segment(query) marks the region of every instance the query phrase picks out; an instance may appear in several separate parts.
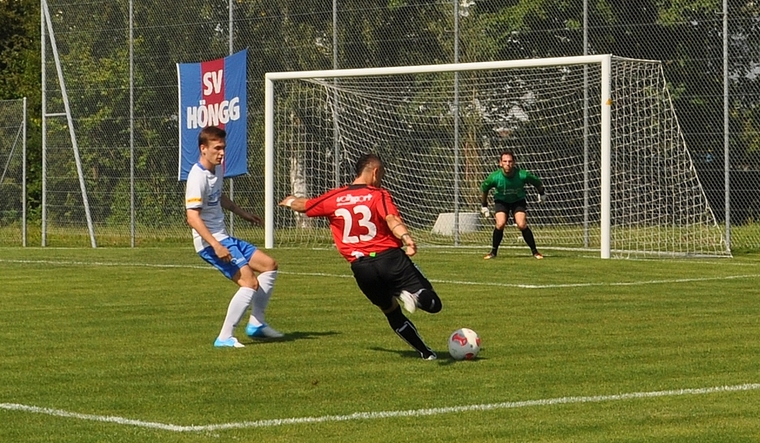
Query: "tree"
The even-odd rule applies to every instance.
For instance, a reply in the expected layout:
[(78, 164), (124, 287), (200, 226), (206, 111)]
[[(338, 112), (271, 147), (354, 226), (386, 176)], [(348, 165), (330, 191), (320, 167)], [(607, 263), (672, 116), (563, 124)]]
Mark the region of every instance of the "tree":
[(31, 218), (39, 217), (41, 194), (41, 106), (40, 79), (39, 0), (0, 0), (0, 70), (3, 74), (0, 78), (0, 99), (27, 98), (28, 120), (27, 137), (27, 191), (28, 213)]

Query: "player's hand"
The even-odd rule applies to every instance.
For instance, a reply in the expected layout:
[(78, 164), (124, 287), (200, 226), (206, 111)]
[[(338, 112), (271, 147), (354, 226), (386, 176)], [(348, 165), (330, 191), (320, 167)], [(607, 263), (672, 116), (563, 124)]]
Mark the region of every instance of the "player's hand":
[(490, 218), (490, 212), (487, 206), (482, 206), (481, 209), (481, 213), (484, 217), (489, 218)]
[(411, 244), (408, 244), (407, 243), (405, 252), (407, 256), (411, 257), (415, 255), (416, 253), (416, 245), (413, 241)]
[(406, 233), (401, 236), (402, 241), (406, 247), (406, 252), (405, 250), (406, 255), (410, 257), (416, 254), (416, 244), (414, 240), (409, 233)]
[(219, 257), (222, 261), (226, 262), (230, 262), (232, 258), (232, 257), (228, 249), (220, 243), (217, 243), (217, 244), (213, 246), (214, 251), (218, 258)]
[(294, 200), (295, 202), (295, 197), (291, 195), (289, 195), (283, 199), (278, 205), (284, 207), (290, 208)]
[(260, 226), (263, 224), (263, 220), (260, 216), (253, 214), (248, 213), (244, 218), (250, 223), (254, 225)]

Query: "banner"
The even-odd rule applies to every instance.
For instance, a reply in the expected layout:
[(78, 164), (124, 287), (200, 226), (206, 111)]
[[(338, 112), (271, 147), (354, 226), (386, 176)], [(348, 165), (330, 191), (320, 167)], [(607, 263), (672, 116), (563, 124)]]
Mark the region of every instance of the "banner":
[(198, 135), (203, 128), (209, 126), (217, 126), (224, 129), (227, 133), (224, 163), (224, 177), (234, 177), (247, 173), (247, 100), (246, 96), (247, 72), (247, 51), (243, 50), (227, 57), (201, 63), (177, 64), (179, 87), (179, 167), (178, 180), (185, 181), (191, 168), (199, 159)]

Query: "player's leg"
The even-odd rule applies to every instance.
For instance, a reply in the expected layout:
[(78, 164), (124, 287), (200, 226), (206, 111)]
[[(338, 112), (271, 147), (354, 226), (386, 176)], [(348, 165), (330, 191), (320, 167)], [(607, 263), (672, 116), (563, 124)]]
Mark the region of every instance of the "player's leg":
[(408, 312), (413, 313), (418, 308), (429, 313), (436, 313), (441, 311), (442, 307), (442, 303), (440, 298), (429, 281), (424, 275), (416, 264), (413, 263), (411, 259), (402, 252), (400, 252), (393, 262), (383, 267), (389, 270), (389, 274), (388, 278), (393, 280), (396, 287), (402, 289), (399, 298), (403, 303), (405, 308)]
[(254, 293), (251, 305), (251, 314), (246, 329), (246, 334), (252, 338), (279, 338), (284, 335), (267, 324), (265, 320), (265, 312), (271, 298), (278, 272), (278, 266), (276, 261), (265, 253), (249, 243), (242, 241), (238, 241), (242, 244), (241, 249), (244, 248), (248, 257), (248, 268), (258, 274), (257, 278), (259, 286), (258, 290)]
[(214, 345), (218, 347), (243, 347), (233, 335), (234, 329), (244, 314), (251, 302), (254, 293), (258, 285), (256, 278), (252, 271), (245, 265), (246, 259), (238, 248), (225, 240), (223, 244), (230, 251), (231, 259), (228, 263), (217, 258), (211, 246), (198, 253), (203, 259), (218, 269), (229, 279), (234, 281), (238, 284), (239, 288), (230, 300), (225, 318), (222, 327)]
[(357, 284), (367, 298), (383, 312), (392, 330), (418, 352), (423, 359), (433, 360), (437, 355), (426, 345), (418, 333), (415, 326), (403, 313), (395, 297), (394, 291), (390, 282), (384, 281), (382, 277), (382, 264), (373, 259), (369, 258), (352, 263), (351, 267)]
[(542, 260), (543, 256), (537, 249), (534, 236), (530, 228), (527, 223), (527, 218), (525, 210), (525, 207), (518, 207), (515, 210), (514, 214), (515, 222), (522, 235), (524, 240), (531, 250), (534, 257)]
[(497, 200), (494, 204), (494, 214), (495, 226), (492, 235), (492, 246), (491, 251), (483, 258), (487, 260), (496, 257), (498, 252), (498, 249), (503, 239), (504, 231), (508, 216), (508, 208), (501, 202)]
[(426, 345), (419, 334), (415, 326), (403, 313), (400, 307), (394, 298), (395, 307), (383, 311), (391, 327), (397, 335), (405, 341), (417, 351), (424, 360), (433, 360), (437, 358), (436, 353)]

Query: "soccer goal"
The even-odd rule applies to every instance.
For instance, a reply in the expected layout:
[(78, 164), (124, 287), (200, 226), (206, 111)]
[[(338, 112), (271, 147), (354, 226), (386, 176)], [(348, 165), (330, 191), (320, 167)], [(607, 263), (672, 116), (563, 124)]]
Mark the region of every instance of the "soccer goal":
[[(538, 204), (534, 190), (528, 192), (528, 218), (540, 249), (563, 248), (596, 250), (602, 258), (650, 254), (680, 256), (722, 256), (731, 255), (705, 194), (683, 138), (659, 62), (599, 55), (495, 62), (323, 71), (266, 73), (265, 79), (265, 145), (266, 247), (283, 246), (316, 247), (329, 245), (332, 241), (325, 220), (311, 220), (275, 206), (284, 195), (315, 196), (333, 187), (351, 183), (354, 161), (365, 152), (380, 153), (387, 166), (385, 182), (418, 242), (428, 245), (490, 247), (492, 221), (479, 217), (479, 184), (493, 170), (503, 149), (515, 152), (518, 165), (543, 178), (549, 200)], [(507, 227), (502, 245), (526, 248), (517, 229)]]

